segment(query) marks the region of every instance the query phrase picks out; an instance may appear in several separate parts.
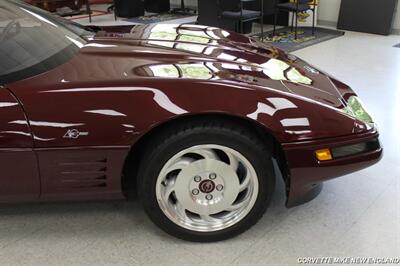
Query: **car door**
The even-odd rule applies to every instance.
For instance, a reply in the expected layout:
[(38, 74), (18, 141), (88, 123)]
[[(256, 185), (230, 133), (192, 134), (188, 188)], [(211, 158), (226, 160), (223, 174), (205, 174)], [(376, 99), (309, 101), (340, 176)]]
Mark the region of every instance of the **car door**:
[(19, 201), (30, 201), (38, 199), (40, 191), (40, 184), (38, 170), (37, 159), (33, 150), (33, 137), (22, 106), (9, 90), (4, 87), (0, 86), (0, 177), (0, 202)]
[[(0, 136), (4, 150), (0, 158), (2, 171), (7, 170), (0, 181), (0, 195), (13, 197), (22, 194), (28, 197), (37, 196), (40, 189), (40, 200), (111, 198), (121, 198), (121, 170), (130, 146), (118, 147), (107, 139), (110, 135), (104, 135), (102, 130), (110, 132), (109, 127), (117, 126), (124, 135), (132, 138), (134, 131), (121, 125), (126, 124), (127, 116), (123, 114), (116, 116), (114, 111), (109, 114), (109, 110), (86, 108), (92, 101), (96, 102), (91, 92), (91, 98), (83, 98), (88, 102), (78, 105), (81, 101), (75, 92), (69, 98), (63, 93), (46, 93), (46, 91), (70, 85), (64, 72), (58, 80), (58, 71), (76, 58), (87, 41), (82, 35), (93, 34), (75, 25), (70, 25), (47, 13), (18, 1), (0, 1), (0, 84), (8, 88), (12, 96), (4, 88), (4, 102), (9, 102), (11, 106), (2, 108), (0, 115)], [(101, 106), (110, 102), (110, 98), (102, 96)], [(11, 99), (13, 94), (22, 103), (23, 107)], [(113, 148), (107, 148), (100, 144), (105, 144)], [(95, 65), (91, 65), (87, 70), (91, 70)], [(114, 124), (109, 124), (110, 119)], [(39, 171), (40, 183), (38, 178)]]

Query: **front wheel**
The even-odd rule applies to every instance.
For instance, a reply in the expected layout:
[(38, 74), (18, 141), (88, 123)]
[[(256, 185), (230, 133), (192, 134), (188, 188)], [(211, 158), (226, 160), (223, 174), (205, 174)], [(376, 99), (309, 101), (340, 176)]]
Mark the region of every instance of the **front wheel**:
[(236, 236), (255, 224), (263, 215), (271, 198), (275, 183), (275, 178), (272, 161), (271, 152), (268, 146), (255, 135), (245, 128), (225, 122), (209, 124), (192, 122), (191, 124), (182, 126), (182, 128), (164, 132), (148, 150), (143, 157), (139, 178), (139, 195), (145, 210), (154, 223), (168, 233), (182, 239), (201, 242), (216, 241)]

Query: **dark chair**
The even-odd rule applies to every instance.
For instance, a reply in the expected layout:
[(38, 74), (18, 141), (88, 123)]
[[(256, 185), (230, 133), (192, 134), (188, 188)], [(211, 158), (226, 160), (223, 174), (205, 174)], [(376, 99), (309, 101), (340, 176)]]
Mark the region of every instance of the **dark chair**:
[[(264, 16), (264, 11), (263, 0), (260, 1), (260, 11), (251, 10), (249, 9), (245, 9), (245, 5), (252, 2), (256, 2), (256, 0), (237, 0), (238, 4), (238, 8), (234, 10), (223, 10), (224, 5), (223, 0), (219, 0), (218, 5), (220, 9), (220, 17), (224, 19), (228, 19), (236, 21), (236, 31), (244, 34), (244, 23), (257, 20), (260, 20), (261, 30), (261, 39), (264, 35), (263, 27), (264, 21), (263, 22)], [(233, 1), (231, 0), (224, 0), (227, 1)]]
[(170, 11), (173, 13), (177, 13), (188, 14), (192, 13), (196, 14), (197, 12), (197, 10), (190, 8), (186, 7), (185, 4), (184, 0), (181, 0), (181, 6), (179, 8), (175, 8)]
[(170, 0), (145, 0), (144, 3), (145, 12), (146, 11), (152, 13), (166, 13), (170, 11)]
[(129, 18), (140, 17), (145, 15), (145, 10), (144, 1), (142, 0), (114, 0), (115, 9), (115, 13), (117, 17), (125, 18)]
[(313, 36), (315, 33), (315, 12), (316, 6), (315, 1), (312, 3), (310, 3), (310, 0), (298, 0), (294, 3), (280, 3), (280, 1), (279, 0), (275, 0), (275, 11), (274, 26), (273, 35), (275, 36), (278, 15), (280, 11), (291, 12), (292, 14), (292, 24), (291, 29), (293, 33), (294, 23), (295, 25), (295, 39), (297, 39), (298, 19), (298, 13), (300, 12), (304, 12), (310, 10), (313, 12), (312, 33)]
[[(115, 9), (114, 5), (114, 1), (112, 0), (86, 0), (86, 11), (89, 16), (89, 21), (91, 24), (92, 20), (92, 11), (90, 5), (93, 4), (112, 4), (108, 9), (107, 7), (107, 12), (110, 12)], [(117, 20), (117, 17), (115, 11), (114, 14), (114, 19)]]

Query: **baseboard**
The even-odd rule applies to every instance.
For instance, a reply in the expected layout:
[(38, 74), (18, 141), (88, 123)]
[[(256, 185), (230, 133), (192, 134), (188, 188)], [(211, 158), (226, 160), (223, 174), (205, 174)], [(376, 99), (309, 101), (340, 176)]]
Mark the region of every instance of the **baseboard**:
[[(318, 25), (323, 26), (333, 27), (336, 28), (337, 26), (337, 22), (333, 21), (321, 20), (319, 20), (317, 21)], [(396, 35), (400, 35), (400, 29), (392, 29), (392, 30), (391, 34)]]
[(400, 29), (392, 29), (392, 34), (396, 35), (400, 35)]
[(317, 25), (332, 27), (336, 28), (337, 26), (337, 22), (333, 21), (322, 20), (318, 20), (317, 23)]

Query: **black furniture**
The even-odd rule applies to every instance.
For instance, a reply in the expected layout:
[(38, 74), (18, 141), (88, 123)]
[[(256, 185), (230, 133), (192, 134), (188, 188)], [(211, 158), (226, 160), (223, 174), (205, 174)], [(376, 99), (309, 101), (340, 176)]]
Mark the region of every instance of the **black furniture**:
[(313, 36), (315, 33), (315, 14), (316, 4), (309, 4), (310, 0), (298, 0), (294, 3), (281, 3), (280, 0), (274, 0), (277, 1), (275, 5), (275, 14), (274, 25), (273, 34), (275, 37), (278, 14), (280, 11), (284, 11), (290, 13), (292, 13), (292, 25), (291, 30), (295, 29), (295, 39), (297, 39), (298, 19), (298, 13), (300, 12), (304, 12), (310, 10), (313, 12), (312, 33)]
[[(109, 8), (108, 6), (107, 12), (110, 12), (115, 9), (115, 5), (114, 2), (109, 0), (106, 0), (102, 1), (96, 1), (96, 4), (109, 4), (111, 2), (113, 3)], [(89, 16), (89, 21), (91, 24), (92, 20), (92, 11), (90, 6), (91, 2), (90, 0), (86, 0), (86, 12)], [(114, 14), (114, 19), (117, 20), (117, 16), (115, 11)]]
[(232, 0), (217, 0), (220, 8), (220, 18), (227, 19), (235, 21), (236, 27), (236, 31), (241, 33), (245, 33), (244, 28), (244, 22), (252, 22), (256, 20), (260, 20), (261, 30), (261, 38), (263, 38), (264, 11), (263, 0), (260, 1), (260, 6), (259, 10), (246, 9), (245, 5), (251, 3), (255, 2), (256, 0), (236, 0), (237, 6), (235, 9), (224, 9), (225, 5), (224, 6), (224, 1), (228, 1), (233, 2)]
[(165, 13), (170, 11), (170, 0), (145, 0), (144, 3), (144, 7), (147, 12), (158, 13)]
[[(275, 6), (275, 0), (263, 0), (265, 2), (263, 3), (264, 9), (264, 24), (268, 24), (272, 25), (274, 24)], [(280, 12), (278, 16), (278, 25), (282, 25), (287, 26), (289, 17), (287, 12)], [(257, 10), (261, 4), (260, 2), (261, 0), (257, 0), (254, 4), (254, 10)], [(288, 2), (290, 0), (281, 0), (281, 2), (284, 1)]]
[(130, 18), (135, 17), (144, 16), (145, 13), (144, 8), (144, 4), (143, 0), (114, 0), (115, 10), (115, 15), (119, 17), (126, 18)]
[[(190, 8), (186, 7), (185, 5), (185, 1), (183, 0), (181, 0), (181, 6), (179, 8), (175, 8), (170, 11), (173, 13), (179, 13), (188, 14), (192, 13), (196, 14), (197, 12), (197, 10)], [(200, 1), (202, 0), (198, 0)]]
[(338, 23), (338, 29), (363, 32), (386, 35), (390, 35), (393, 25), (394, 15), (398, 0), (342, 0), (341, 5)]
[(215, 0), (198, 0), (198, 23), (202, 25), (212, 26), (213, 27), (218, 27), (226, 30), (233, 31), (235, 30), (235, 22), (232, 20), (224, 19), (220, 17), (220, 9), (225, 9), (229, 10), (237, 7), (233, 1), (223, 1), (224, 6), (220, 6), (223, 5)]
[[(198, 0), (198, 23), (202, 25), (217, 27), (227, 30), (234, 31), (235, 29), (235, 22), (232, 20), (221, 18), (219, 9), (222, 8), (226, 10), (233, 9), (237, 7), (234, 1), (224, 1), (224, 7), (219, 7), (216, 0)], [(274, 24), (275, 4), (275, 0), (264, 0), (264, 23), (272, 25)], [(278, 25), (284, 26), (288, 25), (288, 12), (280, 12), (278, 15)], [(255, 9), (261, 5), (260, 1), (262, 0), (258, 0), (254, 4)], [(244, 26), (246, 31), (247, 27), (251, 28), (251, 25), (247, 26), (247, 24), (251, 24), (253, 22), (247, 22)], [(289, 1), (287, 0), (281, 0), (284, 1)]]

